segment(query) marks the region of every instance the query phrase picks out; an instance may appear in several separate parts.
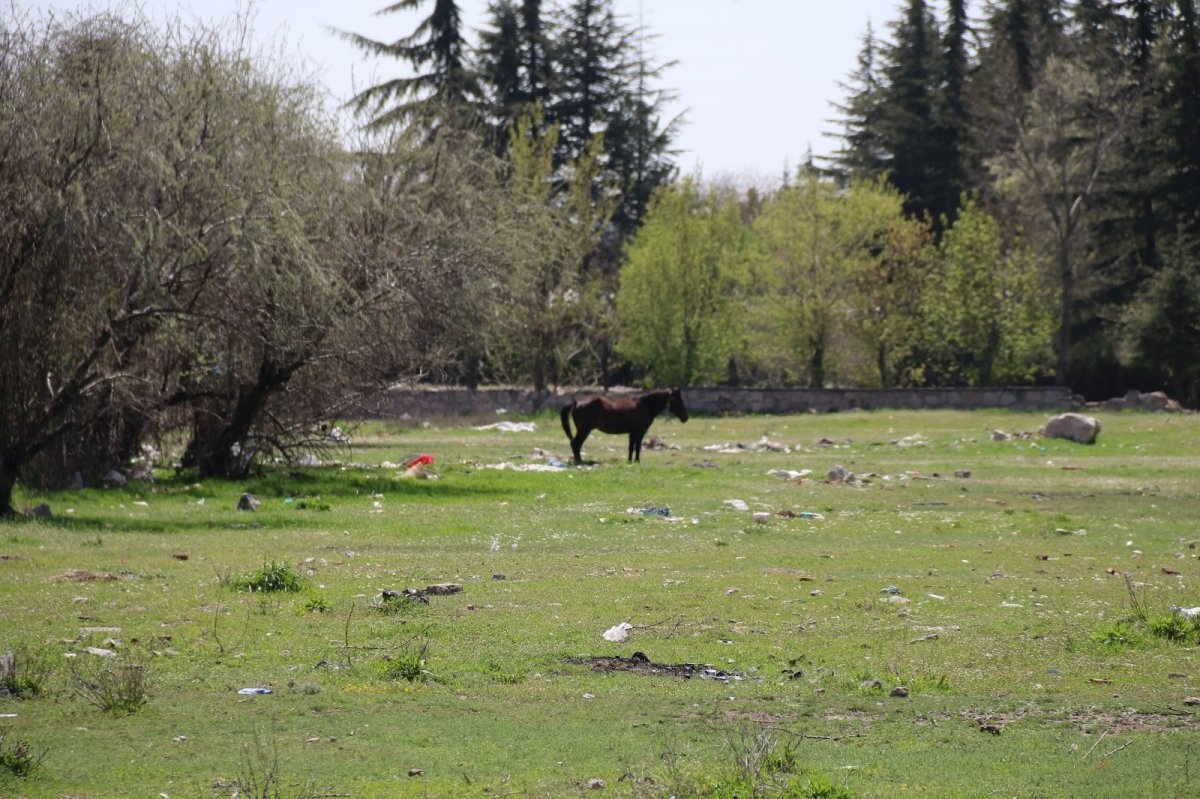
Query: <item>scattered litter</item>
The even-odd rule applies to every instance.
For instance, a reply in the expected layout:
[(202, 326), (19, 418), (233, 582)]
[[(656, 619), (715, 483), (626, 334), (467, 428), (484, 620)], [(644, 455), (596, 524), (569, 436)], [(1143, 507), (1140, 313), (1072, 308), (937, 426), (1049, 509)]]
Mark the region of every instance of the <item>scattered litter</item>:
[(670, 508), (664, 505), (663, 507), (654, 507), (638, 508), (630, 507), (626, 509), (626, 513), (632, 515), (660, 516), (665, 517), (671, 517)]
[(434, 465), (434, 457), (428, 454), (422, 454), (413, 458), (406, 463), (405, 467), (410, 469), (419, 465)]
[(313, 453), (305, 453), (296, 459), (295, 463), (300, 466), (307, 467), (318, 467), (322, 465), (322, 462)]
[(591, 790), (600, 790), (606, 788), (607, 784), (604, 779), (596, 778), (588, 779), (587, 788)]
[(740, 499), (726, 499), (723, 504), (728, 505), (735, 510), (742, 511), (750, 510), (748, 504), (744, 501)]
[(713, 460), (706, 459), (700, 462), (692, 464), (695, 468), (714, 469), (720, 468)]
[(940, 595), (931, 593), (929, 593), (926, 595), (930, 598), (937, 600), (945, 600), (945, 596)]
[(969, 479), (972, 474), (970, 470), (963, 469), (961, 470), (957, 470), (954, 472), (954, 476), (959, 479)]
[(755, 449), (760, 451), (765, 450), (773, 452), (790, 452), (789, 448), (780, 443), (770, 440), (764, 435), (754, 445)]
[(239, 695), (267, 695), (272, 693), (272, 689), (264, 687), (248, 687), (237, 690)]
[(881, 599), (880, 601), (889, 603), (900, 604), (907, 604), (910, 600), (906, 597), (893, 595), (889, 595)]
[(606, 640), (619, 643), (625, 641), (628, 636), (628, 631), (632, 629), (632, 625), (626, 622), (622, 622), (610, 628), (603, 633), (602, 637)]
[(767, 476), (781, 477), (790, 480), (798, 480), (813, 474), (812, 469), (804, 469), (798, 471), (794, 470), (772, 469), (767, 472)]
[(1002, 607), (1009, 608), (1023, 608), (1023, 605), (1017, 603), (1003, 602), (999, 605)]
[(901, 589), (896, 586), (892, 585), (880, 590), (884, 593), (892, 595), (898, 595), (902, 593)]
[(535, 422), (519, 422), (504, 421), (486, 425), (478, 426), (471, 428), (478, 431), (483, 431), (494, 430), (502, 432), (533, 432), (537, 430)]
[(919, 447), (927, 446), (928, 443), (924, 436), (918, 433), (894, 440), (890, 443), (900, 447)]
[(117, 653), (109, 649), (94, 647), (86, 647), (84, 651), (95, 656), (111, 658), (117, 657)]
[(1063, 528), (1055, 528), (1055, 533), (1062, 535), (1069, 535), (1082, 536), (1087, 535), (1087, 530), (1082, 528), (1074, 530), (1070, 530)]
[(386, 590), (381, 591), (381, 599), (384, 603), (395, 602), (403, 598), (413, 601), (428, 604), (429, 600), (426, 592), (412, 588), (406, 588), (400, 591)]
[[(720, 669), (707, 664), (690, 663), (668, 664), (654, 662), (643, 652), (635, 652), (629, 657), (598, 657), (568, 658), (567, 662), (579, 665), (590, 665), (594, 670), (604, 672), (624, 671), (647, 676), (677, 677), (686, 680), (695, 679), (710, 680), (726, 683), (747, 679), (740, 674)], [(757, 676), (751, 676), (751, 680), (762, 680)]]
[(1188, 608), (1177, 607), (1172, 608), (1173, 612), (1185, 618), (1193, 618), (1200, 617), (1200, 606)]
[(507, 470), (523, 472), (562, 472), (567, 470), (568, 466), (560, 461), (556, 461), (553, 463), (536, 463), (516, 465), (510, 462), (504, 462), (496, 464), (486, 464), (483, 468), (495, 470)]

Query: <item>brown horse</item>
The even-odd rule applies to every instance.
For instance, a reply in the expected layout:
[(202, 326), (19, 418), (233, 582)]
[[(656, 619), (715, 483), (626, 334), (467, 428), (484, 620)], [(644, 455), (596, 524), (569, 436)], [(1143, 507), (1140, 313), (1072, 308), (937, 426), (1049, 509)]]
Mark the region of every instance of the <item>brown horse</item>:
[[(561, 409), (562, 427), (570, 440), (576, 465), (581, 463), (581, 447), (592, 430), (597, 429), (606, 434), (629, 434), (629, 451), (628, 460), (640, 462), (640, 453), (643, 439), (654, 418), (668, 409), (683, 422), (688, 421), (688, 414), (679, 388), (652, 391), (632, 398), (616, 398), (604, 396), (590, 396), (579, 399)], [(572, 437), (570, 425), (572, 417), (578, 432)]]

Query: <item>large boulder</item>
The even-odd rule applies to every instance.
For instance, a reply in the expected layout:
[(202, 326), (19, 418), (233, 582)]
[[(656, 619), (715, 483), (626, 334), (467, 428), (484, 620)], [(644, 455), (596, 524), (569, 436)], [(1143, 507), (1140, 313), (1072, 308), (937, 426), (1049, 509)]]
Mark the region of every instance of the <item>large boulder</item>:
[(1079, 414), (1065, 413), (1051, 418), (1042, 430), (1044, 437), (1068, 439), (1083, 444), (1093, 444), (1101, 429), (1100, 423), (1096, 418)]

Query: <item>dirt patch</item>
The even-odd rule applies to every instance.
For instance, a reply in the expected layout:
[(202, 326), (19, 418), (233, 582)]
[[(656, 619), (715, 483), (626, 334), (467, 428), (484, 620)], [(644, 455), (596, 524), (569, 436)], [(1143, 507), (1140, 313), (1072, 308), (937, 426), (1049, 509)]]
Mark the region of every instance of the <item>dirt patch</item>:
[(646, 676), (664, 676), (682, 679), (704, 679), (722, 682), (739, 681), (744, 678), (736, 672), (725, 671), (706, 664), (685, 663), (681, 664), (666, 664), (654, 663), (643, 652), (636, 652), (628, 658), (617, 656), (568, 658), (567, 662), (579, 665), (590, 665), (594, 671), (607, 672), (629, 672)]
[(87, 582), (108, 581), (117, 580), (118, 577), (109, 572), (95, 572), (84, 569), (69, 569), (64, 574), (57, 576), (51, 579), (78, 582)]
[(0, 554), (0, 561), (25, 561), (29, 558), (20, 555), (16, 555)]

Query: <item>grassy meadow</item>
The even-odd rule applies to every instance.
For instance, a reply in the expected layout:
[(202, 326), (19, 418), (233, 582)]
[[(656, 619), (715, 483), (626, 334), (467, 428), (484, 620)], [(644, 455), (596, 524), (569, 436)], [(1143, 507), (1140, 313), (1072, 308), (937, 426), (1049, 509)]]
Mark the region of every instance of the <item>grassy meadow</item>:
[[(584, 446), (584, 469), (521, 470), (571, 456), (556, 415), (533, 416), (535, 431), (476, 430), (468, 422), (350, 427), (351, 446), (317, 455), (335, 466), (270, 468), (243, 485), (160, 472), (155, 483), (51, 494), (17, 493), (23, 507), (49, 502), (53, 517), (0, 523), (0, 651), (13, 651), (11, 695), (0, 699), (0, 797), (687, 797), (1107, 797), (1200, 795), (1197, 629), (1169, 609), (1200, 605), (1200, 415), (1099, 414), (1104, 430), (1093, 447), (1037, 437), (992, 441), (991, 431), (1036, 431), (1048, 413), (879, 412), (805, 416), (659, 419), (651, 429), (667, 446), (626, 465), (624, 438), (594, 434)], [(384, 599), (381, 592), (459, 583), (460, 593)], [(394, 464), (431, 454), (430, 479), (407, 477)], [(253, 512), (236, 509), (245, 490), (262, 501)], [(630, 625), (624, 642), (602, 637), (621, 622)], [(855, 475), (846, 482), (826, 479), (836, 465)]]

